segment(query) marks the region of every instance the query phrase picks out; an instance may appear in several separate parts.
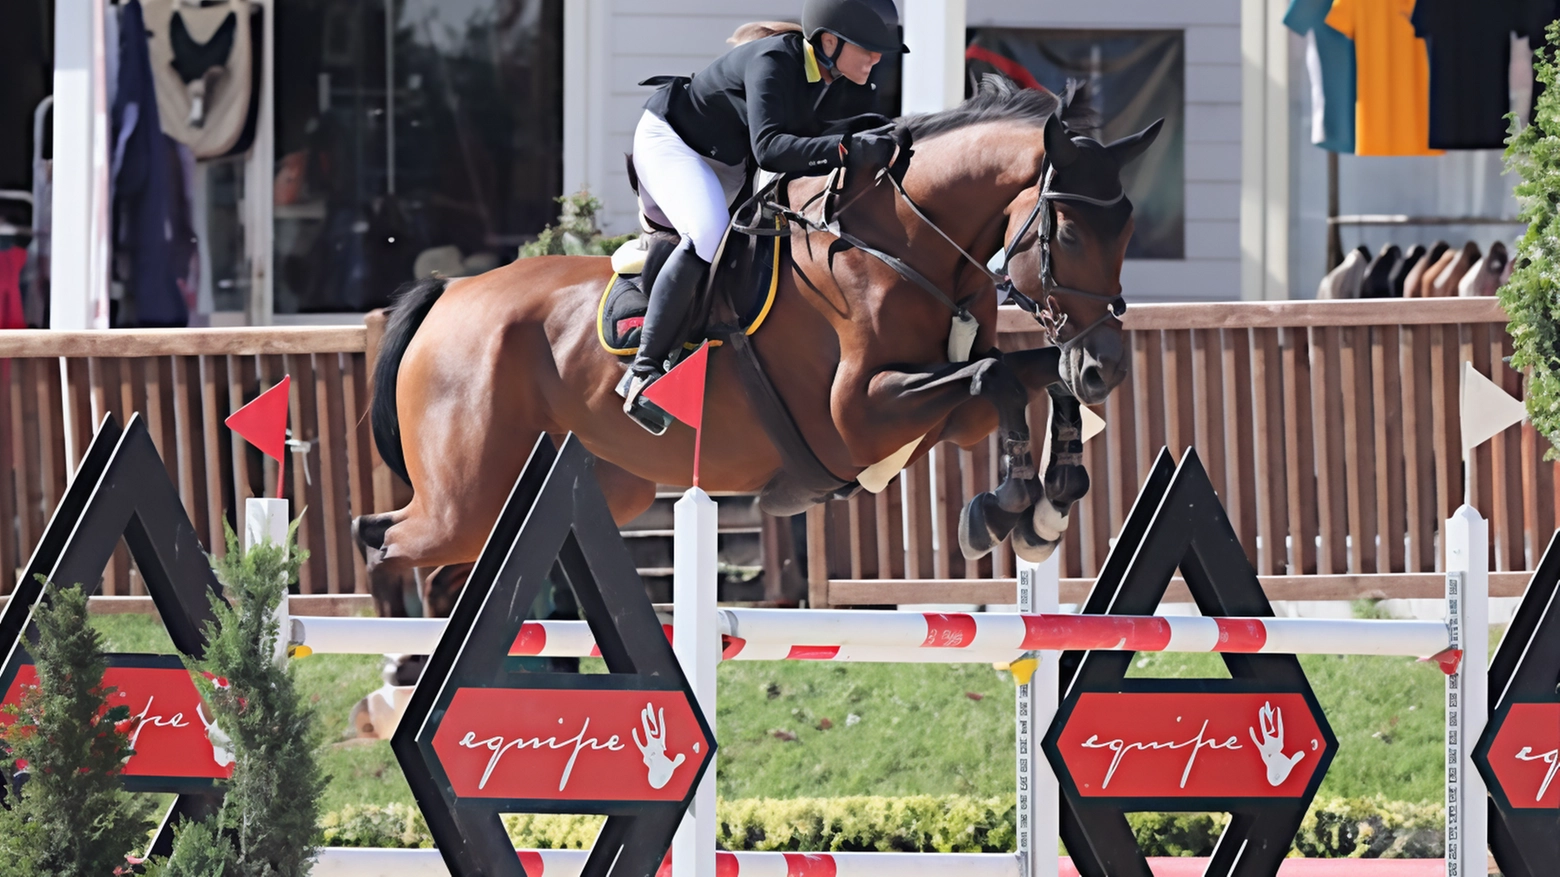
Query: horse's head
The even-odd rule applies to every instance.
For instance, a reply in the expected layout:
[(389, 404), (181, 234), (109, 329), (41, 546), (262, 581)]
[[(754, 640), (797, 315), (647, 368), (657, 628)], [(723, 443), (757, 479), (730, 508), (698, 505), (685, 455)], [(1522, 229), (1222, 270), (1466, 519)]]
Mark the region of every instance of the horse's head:
[(1160, 131), (1162, 119), (1139, 133), (1106, 145), (1070, 131), (1057, 113), (1049, 118), (1044, 127), (1044, 156), (1038, 180), (1008, 207), (1006, 266), (1014, 298), (1038, 319), (1061, 349), (1060, 375), (1071, 394), (1086, 405), (1101, 402), (1128, 374), (1129, 355), (1120, 320), (1127, 306), (1121, 294), (1120, 273), (1133, 227), (1131, 203), (1125, 196), (1120, 177), (1122, 168), (1145, 151)]

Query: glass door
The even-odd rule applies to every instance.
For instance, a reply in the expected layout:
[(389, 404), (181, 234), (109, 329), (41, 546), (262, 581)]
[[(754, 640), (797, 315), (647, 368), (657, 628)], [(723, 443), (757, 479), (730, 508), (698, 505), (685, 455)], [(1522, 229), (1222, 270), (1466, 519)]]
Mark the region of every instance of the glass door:
[(274, 222), (275, 311), (279, 314), (359, 312), (386, 305), (398, 285), (435, 271), (448, 276), (477, 273), (513, 260), (519, 247), (555, 216), (562, 183), (563, 0), (279, 0), (275, 52), (276, 166)]

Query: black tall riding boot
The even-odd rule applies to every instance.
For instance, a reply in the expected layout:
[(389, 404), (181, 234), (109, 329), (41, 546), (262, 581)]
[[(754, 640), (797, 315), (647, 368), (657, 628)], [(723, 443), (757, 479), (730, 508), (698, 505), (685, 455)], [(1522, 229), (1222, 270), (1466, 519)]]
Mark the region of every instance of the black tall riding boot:
[(700, 283), (710, 265), (696, 254), (692, 240), (685, 237), (665, 262), (654, 281), (641, 333), (638, 352), (617, 389), (625, 399), (624, 410), (634, 421), (654, 435), (661, 435), (669, 426), (672, 418), (657, 406), (642, 397), (642, 390), (664, 373), (665, 363), (676, 345), (682, 341), (680, 335)]

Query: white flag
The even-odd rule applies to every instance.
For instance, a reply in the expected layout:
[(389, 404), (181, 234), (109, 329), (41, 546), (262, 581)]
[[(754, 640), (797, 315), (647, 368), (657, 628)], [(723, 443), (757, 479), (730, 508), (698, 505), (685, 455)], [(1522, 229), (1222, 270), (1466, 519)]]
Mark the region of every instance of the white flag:
[(1476, 447), (1507, 428), (1524, 420), (1527, 414), (1523, 402), (1514, 398), (1487, 377), (1475, 369), (1471, 362), (1465, 362), (1461, 399), (1461, 428), (1464, 457)]
[(1100, 416), (1087, 406), (1080, 405), (1083, 441), (1086, 442), (1105, 430), (1106, 423)]

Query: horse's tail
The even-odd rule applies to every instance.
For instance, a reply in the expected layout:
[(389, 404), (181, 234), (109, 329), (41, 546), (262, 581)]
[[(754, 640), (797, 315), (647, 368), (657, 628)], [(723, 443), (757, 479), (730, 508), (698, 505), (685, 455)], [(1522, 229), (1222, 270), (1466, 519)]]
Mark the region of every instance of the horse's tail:
[(399, 367), (410, 341), (431, 308), (444, 292), (448, 282), (445, 278), (435, 277), (406, 284), (399, 290), (391, 307), (385, 331), (381, 341), (373, 377), (373, 397), (370, 412), (370, 419), (376, 448), (389, 469), (409, 484), (410, 480), (404, 459), (396, 400)]

